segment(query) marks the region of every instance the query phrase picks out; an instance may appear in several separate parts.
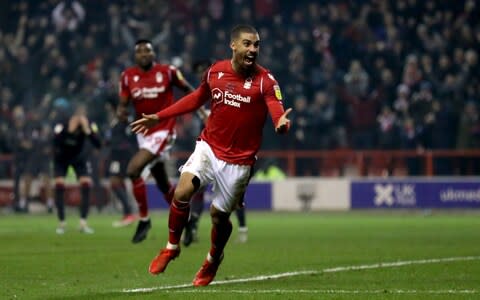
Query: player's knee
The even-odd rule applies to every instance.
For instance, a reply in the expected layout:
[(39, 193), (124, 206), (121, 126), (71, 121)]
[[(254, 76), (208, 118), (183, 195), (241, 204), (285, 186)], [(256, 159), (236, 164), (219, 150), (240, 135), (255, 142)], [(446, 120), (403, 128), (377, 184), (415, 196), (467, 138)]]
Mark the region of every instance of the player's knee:
[(181, 187), (182, 186), (177, 186), (174, 193), (174, 200), (176, 200), (180, 202), (184, 202), (189, 203), (190, 199), (192, 194), (186, 189)]
[(174, 199), (177, 199), (178, 201), (185, 202), (190, 202), (191, 199), (195, 192), (199, 189), (200, 185), (200, 180), (195, 175), (191, 180), (191, 182), (187, 181), (180, 181), (178, 185), (176, 187), (174, 194)]
[(217, 225), (221, 226), (226, 224), (230, 222), (229, 220), (230, 214), (219, 210), (213, 206), (211, 206), (210, 212), (212, 223), (213, 225)]

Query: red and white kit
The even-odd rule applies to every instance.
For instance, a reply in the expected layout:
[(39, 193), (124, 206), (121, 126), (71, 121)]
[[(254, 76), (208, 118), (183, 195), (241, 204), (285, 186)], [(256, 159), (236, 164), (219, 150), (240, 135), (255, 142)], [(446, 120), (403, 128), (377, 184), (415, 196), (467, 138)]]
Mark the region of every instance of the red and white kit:
[[(145, 71), (137, 66), (129, 67), (121, 74), (120, 89), (120, 96), (129, 99), (133, 104), (137, 118), (141, 117), (143, 113), (148, 114), (152, 114), (171, 105), (174, 101), (173, 87), (185, 88), (187, 84), (181, 72), (175, 66), (154, 63), (151, 69)], [(145, 149), (154, 154), (160, 155), (170, 147), (175, 137), (174, 129), (175, 125), (175, 117), (163, 120), (149, 130), (146, 135), (141, 134), (137, 134), (137, 140), (140, 148)]]
[(182, 172), (189, 172), (199, 177), (202, 185), (212, 181), (214, 186), (213, 205), (223, 211), (232, 211), (238, 201), (241, 201), (250, 176), (251, 168), (256, 160), (255, 156), (261, 145), (263, 128), (269, 112), (275, 126), (284, 112), (280, 88), (274, 77), (263, 67), (257, 66), (257, 72), (252, 77), (244, 78), (239, 75), (233, 70), (230, 60), (223, 60), (212, 65), (205, 73), (199, 87), (192, 93), (184, 97), (172, 106), (157, 113), (160, 120), (195, 110), (210, 100), (211, 113), (194, 152), (182, 168)]

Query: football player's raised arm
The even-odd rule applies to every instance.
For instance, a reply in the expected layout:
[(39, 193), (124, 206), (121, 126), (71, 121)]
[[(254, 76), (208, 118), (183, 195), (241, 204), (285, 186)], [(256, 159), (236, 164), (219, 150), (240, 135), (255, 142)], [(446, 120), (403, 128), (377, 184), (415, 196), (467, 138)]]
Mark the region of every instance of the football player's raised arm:
[(139, 119), (131, 123), (132, 128), (132, 132), (137, 133), (141, 133), (146, 134), (150, 128), (159, 122), (160, 120), (174, 117), (197, 110), (199, 108), (207, 101), (210, 99), (210, 92), (208, 86), (202, 88), (202, 84), (198, 89), (191, 93), (185, 96), (168, 107), (160, 111), (155, 114), (142, 114), (142, 118)]
[(275, 131), (280, 134), (286, 133), (290, 127), (290, 121), (287, 117), (292, 110), (291, 107), (285, 111), (283, 106), (282, 99), (282, 95), (278, 83), (274, 80), (268, 80), (264, 87), (264, 95), (266, 104), (275, 127)]
[(156, 113), (156, 115), (159, 119), (163, 119), (178, 116), (183, 114), (192, 112), (198, 109), (208, 101), (211, 97), (211, 93), (210, 88), (208, 82), (208, 78), (209, 70), (204, 72), (204, 73), (200, 84), (198, 88), (191, 93), (185, 96), (170, 106), (166, 108), (161, 111)]
[(210, 98), (210, 91), (208, 85), (202, 83), (195, 91), (183, 97), (170, 106), (157, 113), (156, 114), (159, 119), (164, 119), (181, 115), (194, 111), (198, 109), (207, 102)]

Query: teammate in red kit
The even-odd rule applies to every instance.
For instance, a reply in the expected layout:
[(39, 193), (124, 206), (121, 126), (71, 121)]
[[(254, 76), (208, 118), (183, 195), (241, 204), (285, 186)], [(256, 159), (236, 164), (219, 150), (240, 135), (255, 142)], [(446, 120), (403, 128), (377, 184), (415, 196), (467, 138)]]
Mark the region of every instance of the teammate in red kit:
[(260, 45), (259, 35), (255, 28), (248, 25), (238, 25), (232, 29), (230, 47), (232, 51), (232, 58), (214, 63), (204, 74), (201, 84), (194, 92), (184, 97), (171, 106), (154, 114), (144, 114), (142, 118), (132, 122), (132, 131), (143, 134), (164, 120), (193, 111), (210, 100), (211, 113), (204, 128), (199, 137), (194, 151), (182, 168), (180, 178), (175, 191), (169, 214), (169, 236), (167, 245), (152, 261), (148, 269), (151, 274), (163, 273), (169, 262), (179, 256), (181, 234), (188, 220), (191, 196), (200, 188), (208, 183), (213, 183), (213, 193), (210, 211), (212, 221), (211, 238), (211, 247), (206, 259), (193, 280), (194, 286), (206, 286), (213, 280), (223, 257), (223, 251), (232, 231), (232, 224), (229, 218), (232, 211), (243, 204), (243, 195), (248, 184), (257, 153), (261, 145), (263, 127), (269, 112), (274, 123), (276, 132), (281, 134), (287, 132), (290, 126), (290, 121), (287, 116), (291, 109), (284, 111), (279, 85), (271, 73), (256, 63)]
[[(128, 68), (121, 74), (120, 91), (120, 101), (117, 111), (118, 116), (125, 115), (130, 101), (133, 105), (137, 117), (147, 114), (151, 114), (170, 106), (174, 101), (173, 88), (177, 87), (188, 93), (195, 89), (185, 80), (180, 71), (175, 66), (159, 64), (154, 61), (155, 55), (151, 42), (147, 40), (138, 40), (135, 46), (135, 58), (136, 66)], [(139, 149), (130, 160), (127, 167), (127, 175), (132, 181), (134, 195), (138, 205), (140, 219), (132, 239), (132, 243), (139, 243), (145, 239), (151, 226), (148, 210), (145, 183), (141, 175), (147, 165), (151, 165), (150, 171), (169, 205), (172, 199), (174, 190), (166, 172), (164, 162), (168, 157), (169, 151), (175, 138), (175, 118), (166, 118), (158, 122), (148, 130), (137, 135)]]

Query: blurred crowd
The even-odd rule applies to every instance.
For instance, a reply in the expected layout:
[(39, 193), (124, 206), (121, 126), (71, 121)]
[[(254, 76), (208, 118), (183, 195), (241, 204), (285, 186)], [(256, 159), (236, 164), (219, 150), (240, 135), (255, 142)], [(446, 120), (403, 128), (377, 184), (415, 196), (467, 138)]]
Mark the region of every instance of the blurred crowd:
[[(165, 0), (117, 1), (55, 0), (33, 1), (20, 0), (0, 2), (0, 154), (16, 153), (25, 139), (31, 138), (30, 149), (47, 146), (52, 122), (76, 103), (85, 103), (90, 118), (105, 132), (114, 117), (117, 96), (119, 75), (123, 69), (133, 64), (133, 49), (135, 41), (140, 38), (152, 39), (159, 62), (177, 65), (192, 83), (198, 83), (194, 65), (200, 61), (230, 58), (229, 31), (232, 25), (239, 23), (252, 24), (258, 29), (262, 40), (260, 63), (272, 71), (282, 88), (286, 107), (293, 107), (293, 128), (287, 140), (290, 149), (476, 149), (480, 143), (480, 122), (478, 112), (480, 101), (480, 66), (478, 59), (480, 40), (480, 4), (473, 0), (329, 0), (317, 1), (231, 0), (187, 0), (183, 1)], [(193, 116), (184, 116), (178, 124), (177, 150), (191, 150), (201, 125)], [(263, 149), (285, 149), (285, 140), (274, 137), (272, 125), (267, 124)]]

